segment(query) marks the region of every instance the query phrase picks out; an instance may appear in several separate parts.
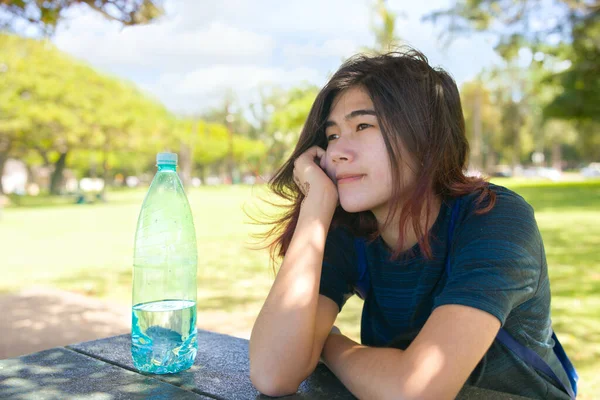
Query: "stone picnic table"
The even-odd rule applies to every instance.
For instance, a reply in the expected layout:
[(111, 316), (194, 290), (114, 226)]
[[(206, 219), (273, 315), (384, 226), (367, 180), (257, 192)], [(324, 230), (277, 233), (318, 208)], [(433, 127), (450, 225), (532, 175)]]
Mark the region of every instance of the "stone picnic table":
[[(123, 335), (50, 349), (16, 358), (0, 360), (0, 399), (62, 399), (110, 400), (117, 399), (215, 399), (219, 400), (264, 399), (270, 398), (261, 394), (252, 386), (249, 377), (248, 340), (198, 329), (198, 354), (194, 364), (190, 369), (176, 374), (161, 375), (141, 374), (133, 366), (130, 353), (130, 335)], [(319, 364), (314, 373), (302, 383), (297, 393), (283, 399), (343, 400), (355, 398), (324, 365)], [(514, 400), (525, 399), (518, 396), (465, 386), (459, 394), (458, 399)]]

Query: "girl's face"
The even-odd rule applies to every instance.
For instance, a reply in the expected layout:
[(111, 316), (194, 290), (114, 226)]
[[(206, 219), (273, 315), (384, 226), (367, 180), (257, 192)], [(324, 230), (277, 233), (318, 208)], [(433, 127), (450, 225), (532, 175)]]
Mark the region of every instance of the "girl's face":
[[(387, 216), (389, 204), (392, 193), (392, 182), (391, 165), (388, 153), (372, 101), (363, 87), (353, 87), (338, 94), (334, 99), (326, 125), (326, 135), (328, 143), (324, 164), (327, 173), (337, 185), (341, 207), (351, 213), (369, 210), (373, 212), (378, 221), (382, 222)], [(402, 182), (396, 182), (404, 188), (414, 182), (413, 161), (403, 150), (401, 158), (409, 163), (402, 168)]]

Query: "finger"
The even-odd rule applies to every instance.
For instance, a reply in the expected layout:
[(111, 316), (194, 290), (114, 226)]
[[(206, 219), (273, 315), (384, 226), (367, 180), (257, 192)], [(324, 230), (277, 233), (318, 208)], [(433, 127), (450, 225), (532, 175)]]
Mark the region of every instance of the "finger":
[(307, 159), (312, 160), (316, 158), (320, 158), (325, 154), (325, 150), (318, 146), (312, 146), (303, 153), (298, 159), (302, 159), (306, 158)]
[(316, 158), (320, 159), (324, 157), (325, 153), (326, 153), (324, 149), (318, 146), (314, 146), (309, 149), (311, 156), (312, 154), (313, 159)]
[(320, 169), (326, 170), (327, 166), (327, 159), (326, 155), (325, 155), (320, 158), (319, 165), (322, 168)]

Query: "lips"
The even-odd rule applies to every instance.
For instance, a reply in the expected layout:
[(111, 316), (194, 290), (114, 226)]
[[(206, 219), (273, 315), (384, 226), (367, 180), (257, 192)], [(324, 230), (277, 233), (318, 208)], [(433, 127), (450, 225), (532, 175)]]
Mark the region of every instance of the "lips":
[(364, 177), (364, 174), (340, 174), (336, 176), (336, 180), (338, 185), (340, 184), (356, 182), (360, 180)]

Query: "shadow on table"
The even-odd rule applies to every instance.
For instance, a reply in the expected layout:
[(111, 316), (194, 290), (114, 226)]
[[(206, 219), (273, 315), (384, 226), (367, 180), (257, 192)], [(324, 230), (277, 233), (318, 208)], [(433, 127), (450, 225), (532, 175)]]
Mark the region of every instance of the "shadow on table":
[(0, 397), (20, 400), (33, 398), (50, 399), (91, 399), (95, 400), (130, 399), (144, 399), (153, 398), (168, 399), (172, 398), (183, 399), (209, 399), (203, 396), (183, 390), (150, 377), (135, 373), (94, 359), (67, 349), (55, 348), (16, 359), (4, 360), (0, 369)]
[[(154, 379), (163, 381), (179, 388), (221, 400), (254, 399), (268, 399), (269, 397), (260, 395), (251, 383), (249, 377), (248, 340), (198, 329), (198, 353), (194, 365), (189, 369), (175, 374), (151, 375)], [(67, 348), (135, 372), (131, 357), (131, 338), (129, 334), (120, 336), (71, 345)], [(355, 398), (329, 370), (323, 365), (319, 365), (312, 375), (302, 383), (297, 394), (286, 397), (284, 399), (342, 400), (350, 400)]]

